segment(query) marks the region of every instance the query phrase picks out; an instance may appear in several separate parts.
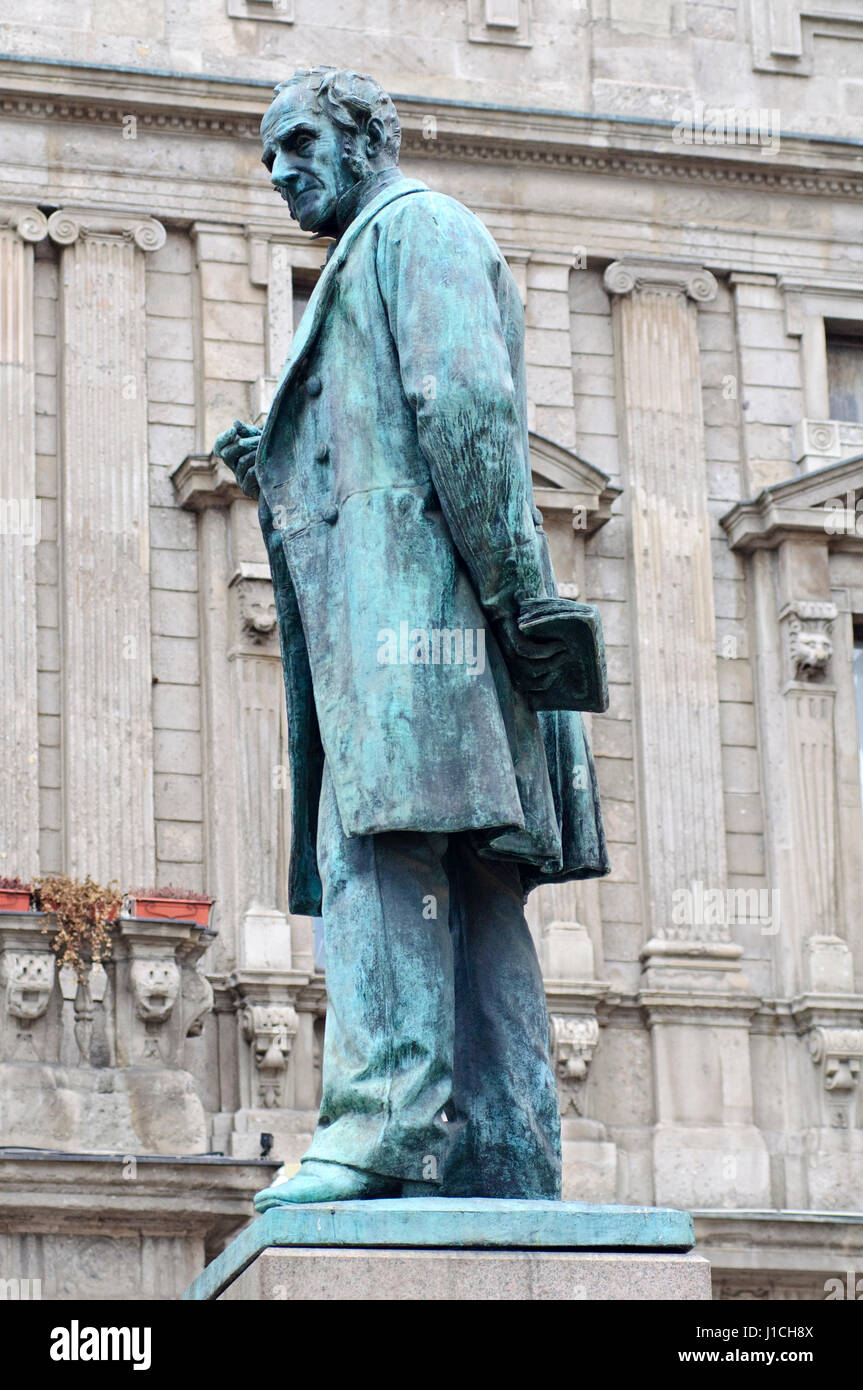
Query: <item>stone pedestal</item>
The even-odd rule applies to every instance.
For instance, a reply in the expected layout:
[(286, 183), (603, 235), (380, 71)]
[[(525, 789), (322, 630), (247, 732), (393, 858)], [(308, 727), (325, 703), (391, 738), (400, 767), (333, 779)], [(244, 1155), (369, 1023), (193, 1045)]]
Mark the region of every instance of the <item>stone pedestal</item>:
[(186, 1300), (493, 1300), (707, 1300), (711, 1298), (709, 1264), (694, 1252), (693, 1219), (686, 1213), (670, 1209), (476, 1198), (413, 1198), (298, 1205), (271, 1210), (242, 1232), (185, 1292)]

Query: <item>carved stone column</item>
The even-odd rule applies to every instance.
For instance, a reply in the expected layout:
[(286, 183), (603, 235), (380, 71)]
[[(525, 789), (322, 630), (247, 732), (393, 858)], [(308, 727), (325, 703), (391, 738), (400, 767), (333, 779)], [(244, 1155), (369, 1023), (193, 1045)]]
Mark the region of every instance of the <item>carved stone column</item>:
[(253, 967), (291, 968), (291, 928), (280, 902), (284, 900), (287, 871), (286, 823), (288, 800), (287, 736), (284, 689), (274, 596), (267, 563), (241, 561), (230, 577), (233, 640), (229, 652), (232, 703), (235, 713), (240, 823), (249, 831), (242, 843), (241, 867), (243, 928), (237, 964)]
[(0, 873), (29, 879), (39, 871), (39, 828), (35, 550), (39, 535), (39, 508), (36, 495), (35, 450), (33, 310), (33, 244), (47, 236), (47, 221), (36, 208), (0, 207), (0, 408), (0, 418), (4, 423), (3, 469), (0, 484), (0, 672)]
[(863, 463), (854, 459), (765, 488), (756, 498), (738, 503), (721, 519), (731, 547), (747, 556), (765, 803), (770, 805), (766, 845), (775, 922), (767, 943), (773, 948), (773, 998), (766, 1001), (757, 1025), (768, 1091), (776, 1074), (790, 1077), (787, 1102), (802, 1143), (798, 1154), (782, 1154), (786, 1205), (839, 1209), (853, 1206), (863, 1183), (863, 1135), (859, 1080), (863, 1051), (863, 995), (855, 991), (854, 951), (858, 923), (863, 822), (861, 818), (857, 723), (852, 673), (856, 594), (833, 583), (833, 565), (859, 565), (863, 542), (855, 521), (863, 493)]
[(220, 1017), (220, 1036), (235, 1077), (221, 1077), (222, 1094), (238, 1102), (231, 1112), (219, 1112), (213, 1125), (219, 1144), (236, 1157), (258, 1157), (262, 1131), (275, 1135), (274, 1157), (293, 1160), (305, 1150), (313, 1127), (316, 1090), (314, 1025), (323, 1008), (322, 987), (314, 975), (311, 921), (285, 912), (289, 803), (289, 780), (285, 700), (274, 598), (254, 503), (243, 495), (225, 464), (215, 456), (189, 456), (173, 473), (180, 504), (199, 511), (202, 609), (202, 655), (207, 763), (207, 876), (217, 900), (220, 939), (217, 969), (224, 974), (222, 1014), (233, 1013), (233, 1021)]
[(621, 262), (610, 265), (604, 283), (614, 297), (619, 370), (619, 400), (625, 471), (624, 495), (631, 536), (632, 627), (639, 698), (638, 726), (641, 820), (648, 900), (645, 904), (650, 937), (658, 941), (728, 941), (727, 929), (700, 923), (672, 924), (674, 891), (699, 881), (711, 887), (723, 887), (726, 874), (714, 610), (696, 304), (715, 298), (716, 282), (708, 271), (683, 263)]
[(219, 925), (224, 934), (218, 963), (237, 968), (290, 970), (292, 963), (292, 929), (281, 903), (285, 896), (287, 825), (289, 794), (283, 684), (274, 598), (254, 504), (243, 495), (225, 464), (214, 456), (188, 457), (173, 475), (180, 502), (200, 513), (201, 586), (203, 597), (203, 655), (208, 781), (208, 876), (219, 906)]
[(164, 245), (165, 228), (151, 219), (64, 208), (49, 219), (48, 233), (64, 249), (61, 261), (62, 380), (60, 526), (63, 561), (62, 631), (64, 706), (64, 853), (66, 871), (128, 885), (151, 882), (155, 873), (151, 685), (144, 255)]
[(727, 913), (701, 911), (705, 892), (724, 896), (727, 884), (714, 605), (696, 305), (715, 298), (714, 276), (698, 265), (649, 259), (615, 262), (605, 272), (605, 288), (613, 295), (626, 513), (630, 530), (632, 634), (638, 702), (636, 725), (640, 836), (648, 932), (640, 1001), (652, 1032), (656, 1113), (653, 1147), (655, 1201), (697, 1206), (762, 1204), (770, 1201), (767, 1150), (754, 1123), (748, 1023), (757, 1005), (738, 963), (743, 949), (730, 940)]

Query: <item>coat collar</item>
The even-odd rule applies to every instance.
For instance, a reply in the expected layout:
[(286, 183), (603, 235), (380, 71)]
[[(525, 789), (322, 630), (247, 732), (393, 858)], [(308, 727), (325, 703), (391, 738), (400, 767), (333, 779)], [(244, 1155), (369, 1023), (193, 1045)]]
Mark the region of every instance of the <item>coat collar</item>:
[(283, 394), (319, 330), (330, 296), (337, 280), (337, 273), (360, 231), (387, 205), (397, 199), (411, 193), (428, 191), (428, 186), (420, 181), (403, 177), (386, 184), (371, 200), (362, 207), (336, 244), (322, 271), (294, 336), (291, 351), (283, 371), (264, 430), (266, 436), (270, 422), (274, 420)]
[[(372, 173), (365, 179), (355, 184), (342, 195), (336, 206), (336, 215), (340, 239), (350, 224), (359, 214), (363, 208), (387, 186), (403, 182), (404, 177), (397, 165), (392, 165)], [(330, 254), (336, 250), (336, 244), (330, 247)]]

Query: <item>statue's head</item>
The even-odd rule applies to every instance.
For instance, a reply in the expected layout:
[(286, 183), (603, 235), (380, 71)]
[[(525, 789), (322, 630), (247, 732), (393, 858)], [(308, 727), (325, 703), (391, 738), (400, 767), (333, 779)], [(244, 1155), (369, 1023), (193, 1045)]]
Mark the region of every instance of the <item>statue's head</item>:
[(288, 204), (291, 213), (303, 230), (332, 235), (337, 233), (336, 208), (339, 198), (358, 182), (383, 169), (397, 164), (401, 137), (399, 120), (391, 98), (374, 79), (350, 71), (321, 66), (299, 71), (275, 88), (276, 96), (261, 121), (262, 161), (270, 172), (271, 182)]

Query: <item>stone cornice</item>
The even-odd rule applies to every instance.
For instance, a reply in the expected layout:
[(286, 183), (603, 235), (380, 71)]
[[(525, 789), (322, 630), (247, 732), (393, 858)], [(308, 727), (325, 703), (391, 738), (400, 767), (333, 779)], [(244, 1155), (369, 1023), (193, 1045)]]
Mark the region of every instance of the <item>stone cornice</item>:
[[(863, 196), (863, 145), (814, 134), (783, 134), (781, 152), (767, 154), (748, 146), (701, 147), (676, 142), (673, 121), (513, 107), (395, 94), (403, 126), (403, 150), (407, 157), (522, 165), (596, 175), (692, 183), (709, 186), (857, 198)], [(0, 114), (8, 118), (120, 125), (130, 113), (147, 132), (257, 140), (260, 120), (271, 96), (270, 82), (27, 60), (0, 55)], [(434, 117), (434, 138), (429, 138), (428, 117)]]
[(843, 549), (863, 549), (863, 536), (857, 533), (855, 510), (850, 512), (849, 523), (841, 526), (836, 513), (825, 509), (825, 504), (857, 495), (863, 488), (863, 455), (859, 455), (763, 489), (756, 498), (739, 502), (720, 518), (720, 524), (727, 534), (730, 548), (743, 552), (775, 547), (791, 536), (804, 537)]
[(535, 480), (534, 493), (537, 505), (544, 511), (573, 511), (573, 525), (588, 537), (608, 521), (614, 501), (621, 493), (621, 489), (612, 483), (606, 474), (573, 452), (531, 431), (529, 437), (530, 461)]

